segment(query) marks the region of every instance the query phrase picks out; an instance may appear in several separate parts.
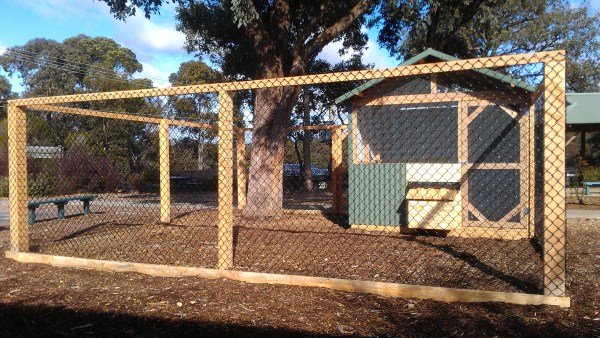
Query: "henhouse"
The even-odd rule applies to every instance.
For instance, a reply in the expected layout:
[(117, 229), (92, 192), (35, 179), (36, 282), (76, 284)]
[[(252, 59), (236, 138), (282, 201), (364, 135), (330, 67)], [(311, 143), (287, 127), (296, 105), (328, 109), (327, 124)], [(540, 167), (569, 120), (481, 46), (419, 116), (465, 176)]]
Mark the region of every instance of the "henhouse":
[[(535, 113), (535, 103), (539, 94), (534, 86), (493, 70), (483, 68), (470, 70), (371, 80), (337, 98), (336, 105), (349, 104), (349, 199), (348, 203), (349, 223), (356, 228), (388, 230), (409, 229), (426, 229), (447, 231), (458, 236), (495, 237), (511, 239), (533, 237), (535, 233), (534, 218), (535, 200), (534, 143), (535, 123), (529, 117)], [(401, 64), (403, 66), (459, 60), (444, 53), (429, 49)]]

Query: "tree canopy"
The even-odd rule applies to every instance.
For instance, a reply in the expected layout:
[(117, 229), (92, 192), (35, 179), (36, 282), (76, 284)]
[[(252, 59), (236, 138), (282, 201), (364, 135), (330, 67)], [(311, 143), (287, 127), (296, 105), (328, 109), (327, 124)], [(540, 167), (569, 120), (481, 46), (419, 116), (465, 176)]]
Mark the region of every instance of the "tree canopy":
[[(151, 87), (151, 81), (144, 79), (136, 79), (132, 76), (143, 68), (132, 51), (107, 38), (79, 35), (60, 42), (47, 39), (34, 39), (23, 45), (10, 48), (0, 58), (0, 65), (11, 75), (17, 75), (22, 81), (24, 88), (23, 96), (43, 96)], [(29, 145), (50, 146), (61, 146), (66, 154), (61, 162), (54, 163), (58, 168), (45, 167), (45, 169), (57, 172), (73, 169), (64, 166), (81, 165), (86, 166), (86, 162), (95, 163), (103, 163), (107, 172), (122, 173), (120, 182), (124, 184), (131, 174), (150, 171), (155, 155), (147, 145), (153, 141), (152, 133), (144, 123), (116, 122), (104, 119), (82, 117), (58, 113), (38, 112), (28, 108), (28, 141)], [(94, 109), (135, 113), (156, 110), (149, 101), (143, 99), (91, 102), (87, 107)], [(108, 179), (113, 182), (111, 175), (100, 176), (89, 174), (99, 179)], [(53, 176), (37, 172), (33, 177), (34, 183), (38, 177)], [(89, 178), (80, 175), (83, 181)], [(107, 183), (93, 186), (111, 185)], [(31, 170), (37, 170), (34, 164)], [(73, 187), (82, 187), (79, 183)]]
[(462, 58), (511, 54), (562, 49), (567, 50), (567, 86), (569, 91), (579, 92), (600, 90), (600, 13), (594, 13), (587, 2), (578, 7), (566, 0), (440, 0), (394, 1), (382, 1), (369, 25), (380, 27), (378, 38), (379, 43), (393, 55), (402, 60), (420, 52), (429, 47)]
[(0, 76), (0, 120), (2, 120), (6, 115), (6, 100), (7, 100), (13, 96), (11, 89), (12, 88), (10, 83), (7, 78), (1, 75)]

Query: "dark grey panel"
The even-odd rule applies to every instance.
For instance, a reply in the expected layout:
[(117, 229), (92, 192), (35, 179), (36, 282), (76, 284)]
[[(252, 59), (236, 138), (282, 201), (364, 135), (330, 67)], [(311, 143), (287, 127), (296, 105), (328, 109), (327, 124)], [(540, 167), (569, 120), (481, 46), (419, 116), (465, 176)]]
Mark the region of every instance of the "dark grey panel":
[(426, 104), (371, 106), (363, 107), (358, 110), (358, 126), (364, 141), (369, 144), (373, 154), (379, 154), (382, 163), (403, 163), (408, 162), (433, 163), (458, 162), (457, 127), (458, 110), (454, 103), (443, 103), (441, 104)]
[[(504, 111), (501, 107), (495, 105), (491, 105), (486, 108), (469, 124), (468, 131), (468, 158), (470, 163), (516, 163), (520, 161), (520, 133), (518, 120), (514, 119)], [(471, 107), (470, 112), (477, 108)]]
[(379, 86), (368, 93), (367, 96), (371, 97), (416, 94), (429, 94), (431, 90), (430, 85), (430, 81), (428, 76), (424, 76), (422, 77), (406, 77), (390, 80)]
[[(492, 170), (470, 170), (468, 174), (468, 192), (469, 202), (490, 221), (498, 221), (520, 203), (520, 170), (505, 169), (499, 170), (494, 169)], [(511, 221), (518, 221), (518, 217), (511, 219)], [(475, 220), (471, 214), (469, 220)]]

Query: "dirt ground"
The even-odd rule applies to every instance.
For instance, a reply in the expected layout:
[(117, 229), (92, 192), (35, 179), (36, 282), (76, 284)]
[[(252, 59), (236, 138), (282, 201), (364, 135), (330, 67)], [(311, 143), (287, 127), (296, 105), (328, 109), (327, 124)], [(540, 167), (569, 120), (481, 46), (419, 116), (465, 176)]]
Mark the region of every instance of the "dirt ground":
[[(324, 289), (240, 283), (224, 279), (210, 280), (195, 278), (161, 278), (129, 273), (112, 273), (21, 264), (2, 258), (0, 262), (0, 336), (81, 336), (86, 335), (115, 336), (130, 335), (135, 336), (186, 335), (221, 336), (227, 335), (244, 336), (381, 336), (596, 336), (600, 335), (600, 223), (596, 220), (570, 220), (568, 244), (568, 289), (572, 299), (572, 307), (568, 309), (546, 306), (521, 306), (501, 304), (452, 304), (423, 300), (396, 299), (365, 294), (341, 292)], [(7, 237), (1, 236), (0, 251), (7, 250)]]
[(584, 203), (581, 205), (576, 197), (568, 197), (567, 202), (567, 209), (588, 210), (600, 210), (600, 196), (584, 196)]

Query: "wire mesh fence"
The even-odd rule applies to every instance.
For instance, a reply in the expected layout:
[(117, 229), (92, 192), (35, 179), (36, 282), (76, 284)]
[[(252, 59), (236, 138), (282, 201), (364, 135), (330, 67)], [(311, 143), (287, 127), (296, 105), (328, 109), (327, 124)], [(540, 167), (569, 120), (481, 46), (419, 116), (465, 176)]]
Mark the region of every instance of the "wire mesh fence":
[(554, 52), (445, 62), (429, 55), (417, 64), (390, 69), (324, 74), (287, 78), (15, 100), (9, 102), (9, 149), (11, 241), (13, 250), (116, 261), (137, 262), (483, 290), (565, 295), (564, 80), (564, 53)]

